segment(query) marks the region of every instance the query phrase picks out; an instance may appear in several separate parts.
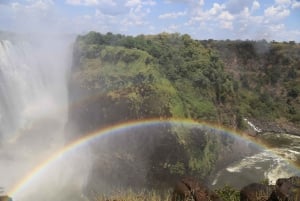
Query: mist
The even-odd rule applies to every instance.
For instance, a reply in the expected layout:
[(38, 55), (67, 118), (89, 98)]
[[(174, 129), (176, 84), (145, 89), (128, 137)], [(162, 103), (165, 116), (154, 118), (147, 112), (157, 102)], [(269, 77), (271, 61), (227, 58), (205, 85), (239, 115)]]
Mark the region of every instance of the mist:
[[(20, 3), (5, 0), (0, 2), (0, 11), (4, 14), (0, 18), (0, 176), (0, 194), (8, 194), (14, 201), (87, 200), (103, 194), (109, 194), (116, 190), (131, 188), (141, 190), (157, 188), (169, 189), (188, 168), (186, 164), (189, 164), (192, 158), (188, 156), (190, 147), (196, 159), (198, 150), (204, 150), (207, 141), (220, 144), (220, 150), (214, 150), (213, 154), (227, 156), (216, 158), (215, 172), (206, 172), (205, 166), (201, 169), (208, 178), (207, 182), (216, 187), (223, 187), (228, 180), (240, 188), (241, 183), (246, 185), (258, 178), (274, 178), (274, 182), (278, 175), (289, 176), (294, 174), (294, 170), (289, 171), (289, 165), (280, 161), (274, 165), (281, 168), (269, 169), (270, 175), (265, 175), (265, 169), (272, 165), (277, 156), (266, 158), (264, 154), (251, 158), (252, 154), (263, 151), (249, 142), (236, 139), (218, 131), (183, 126), (179, 128), (167, 123), (159, 126), (146, 126), (114, 131), (109, 135), (66, 152), (62, 151), (71, 143), (98, 129), (135, 119), (141, 120), (139, 116), (123, 109), (133, 106), (124, 101), (112, 106), (110, 96), (102, 96), (100, 85), (91, 90), (80, 86), (80, 81), (76, 79), (76, 68), (82, 68), (73, 61), (80, 61), (81, 57), (73, 57), (73, 45), (78, 32), (86, 32), (91, 28), (97, 31), (116, 31), (122, 33), (154, 33), (165, 30), (147, 23), (143, 25), (151, 29), (144, 29), (137, 26), (147, 22), (146, 17), (150, 12), (146, 3), (133, 7), (122, 5), (131, 18), (118, 14), (120, 10), (107, 7), (102, 8), (100, 4), (94, 7), (79, 8), (74, 4), (87, 1), (72, 1), (74, 5), (67, 5), (69, 1), (57, 2), (50, 0), (28, 1)], [(244, 21), (244, 17), (239, 14), (246, 4), (250, 9), (252, 2), (248, 1), (237, 6), (238, 1), (229, 1), (228, 6), (231, 16), (221, 6), (219, 12), (229, 19), (219, 21), (234, 26), (241, 24), (246, 26), (238, 32), (234, 30), (231, 34), (218, 37), (238, 37), (260, 39), (264, 37), (271, 41), (270, 33), (281, 39), (285, 37), (262, 25), (252, 15), (248, 26)], [(266, 41), (262, 40), (254, 44), (254, 50), (261, 56), (271, 49)], [(263, 168), (257, 170), (254, 162), (247, 168), (242, 157), (261, 163)], [(200, 32), (190, 32), (196, 37), (214, 34), (199, 27)], [(215, 30), (216, 22), (209, 19), (220, 19), (208, 15), (207, 24), (214, 25), (206, 30)], [(192, 24), (180, 31), (189, 32), (189, 27), (194, 29), (193, 20), (200, 17), (190, 15)], [(299, 32), (284, 31), (290, 39), (297, 38)], [(248, 173), (242, 182), (240, 178), (244, 175), (242, 169)], [(149, 98), (149, 107), (157, 100)], [(70, 83), (69, 77), (72, 72), (74, 82)], [(186, 10), (184, 16), (194, 12)], [(68, 93), (73, 89), (73, 98)], [(223, 53), (231, 53), (227, 48)], [(143, 117), (148, 117), (146, 109)], [(233, 22), (234, 18), (242, 21)], [(93, 75), (88, 78), (93, 82)], [(140, 19), (136, 14), (142, 14)], [(92, 70), (87, 73), (94, 74)]]
[[(73, 44), (76, 36), (70, 26), (65, 26), (61, 13), (52, 1), (30, 1), (22, 3), (7, 1), (0, 1), (0, 10), (6, 17), (1, 18), (4, 22), (5, 28), (0, 28), (0, 153), (0, 184), (1, 194), (9, 194), (15, 200), (82, 200), (81, 192), (88, 176), (89, 164), (89, 148), (69, 154), (62, 158), (55, 160), (39, 173), (32, 174), (52, 156), (71, 142), (66, 140), (65, 129), (68, 118), (69, 99), (67, 86), (72, 60)], [(23, 179), (31, 174), (29, 181)], [(20, 182), (25, 182), (19, 186)]]
[[(1, 96), (0, 107), (0, 136), (1, 140), (0, 147), (0, 175), (1, 181), (0, 185), (3, 189), (3, 194), (11, 191), (24, 177), (30, 173), (44, 161), (56, 152), (64, 147), (66, 143), (64, 132), (66, 122), (68, 118), (68, 103), (67, 80), (72, 58), (72, 44), (74, 41), (74, 36), (60, 34), (16, 34), (13, 36), (8, 33), (0, 39), (0, 92)], [(70, 156), (59, 162), (45, 173), (38, 176), (35, 180), (34, 185), (28, 187), (15, 195), (12, 195), (14, 200), (30, 200), (38, 198), (44, 200), (52, 200), (54, 195), (65, 186), (71, 186), (78, 185), (76, 191), (80, 192), (81, 185), (81, 181), (71, 182), (71, 178), (78, 173), (80, 166), (76, 165), (73, 162), (77, 156), (76, 163), (78, 163), (78, 155), (75, 157)], [(86, 175), (80, 170), (82, 176)], [(78, 168), (66, 168), (75, 166)]]

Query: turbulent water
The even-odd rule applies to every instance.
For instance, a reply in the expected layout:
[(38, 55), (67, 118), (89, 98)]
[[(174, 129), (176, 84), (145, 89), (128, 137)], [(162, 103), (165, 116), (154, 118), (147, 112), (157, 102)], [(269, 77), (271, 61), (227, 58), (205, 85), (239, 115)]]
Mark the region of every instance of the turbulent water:
[(278, 178), (288, 177), (296, 175), (300, 176), (299, 163), (300, 165), (300, 137), (286, 134), (266, 133), (259, 137), (263, 141), (270, 147), (266, 149), (262, 149), (262, 151), (246, 157), (233, 163), (219, 171), (214, 179), (213, 178), (212, 185), (215, 187), (219, 187), (228, 184), (237, 188), (240, 188), (250, 183), (255, 182), (260, 182), (267, 179), (270, 183), (274, 184)]
[[(71, 40), (46, 38), (39, 40), (26, 40), (22, 39), (0, 40), (0, 168), (0, 192), (12, 189), (20, 180), (54, 152), (64, 146), (63, 130), (67, 119), (68, 100), (67, 96), (66, 77), (70, 64)], [(211, 182), (213, 187), (217, 187), (229, 184), (239, 188), (251, 182), (258, 182), (266, 178), (273, 182), (279, 177), (288, 177), (299, 173), (298, 169), (282, 158), (300, 163), (300, 137), (287, 135), (264, 134), (262, 139), (270, 145), (271, 149), (262, 150), (235, 162), (217, 172)], [(58, 161), (44, 174), (38, 176), (42, 178), (39, 182), (26, 184), (30, 186), (21, 197), (14, 197), (14, 200), (74, 200), (74, 196), (81, 200), (80, 195), (73, 194), (74, 190), (80, 193), (85, 177), (79, 177), (85, 174), (89, 168), (87, 163), (82, 163), (79, 152), (70, 157), (76, 162)], [(66, 191), (66, 185), (72, 190)], [(78, 171), (72, 172), (75, 166)], [(81, 165), (83, 169), (78, 169)], [(68, 181), (73, 178), (72, 182)], [(64, 188), (60, 187), (65, 184)]]
[(67, 97), (65, 80), (65, 75), (67, 63), (65, 48), (61, 46), (55, 47), (53, 43), (45, 43), (31, 44), (25, 41), (16, 41), (2, 40), (0, 44), (0, 93), (1, 97), (0, 104), (0, 135), (3, 141), (12, 141), (16, 139), (20, 133), (31, 128), (33, 124), (37, 123), (45, 118), (49, 119), (53, 118), (54, 123), (63, 123), (66, 117), (65, 107), (67, 103)]
[(36, 166), (53, 152), (64, 145), (63, 129), (67, 118), (67, 105), (68, 101), (67, 97), (66, 74), (70, 65), (71, 40), (65, 38), (44, 36), (40, 38), (29, 39), (0, 39), (0, 144), (0, 186), (4, 192), (8, 191)]

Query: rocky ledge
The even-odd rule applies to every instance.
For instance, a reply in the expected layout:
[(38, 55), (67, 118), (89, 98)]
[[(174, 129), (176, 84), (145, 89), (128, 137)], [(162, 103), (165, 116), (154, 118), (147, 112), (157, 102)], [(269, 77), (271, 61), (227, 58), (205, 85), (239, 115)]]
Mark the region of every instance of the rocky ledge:
[[(288, 178), (278, 178), (275, 185), (270, 185), (258, 183), (253, 183), (248, 185), (241, 189), (240, 194), (240, 201), (300, 201), (300, 177), (295, 176)], [(184, 178), (175, 185), (172, 196), (172, 201), (184, 201), (188, 200), (201, 201), (222, 201), (221, 197), (200, 182), (192, 178)]]
[(255, 119), (249, 118), (248, 120), (256, 127), (260, 129), (260, 133), (264, 133), (268, 132), (275, 133), (286, 133), (300, 136), (300, 126), (287, 121), (282, 120), (272, 121), (263, 120), (259, 119)]

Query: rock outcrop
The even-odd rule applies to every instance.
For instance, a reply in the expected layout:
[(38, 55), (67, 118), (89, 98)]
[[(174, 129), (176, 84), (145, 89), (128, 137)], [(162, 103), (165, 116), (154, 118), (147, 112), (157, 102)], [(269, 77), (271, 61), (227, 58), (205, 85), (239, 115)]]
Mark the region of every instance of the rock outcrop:
[(275, 186), (262, 184), (258, 183), (253, 183), (244, 187), (240, 192), (240, 201), (264, 201), (268, 200), (268, 199), (275, 188)]
[(193, 178), (183, 178), (175, 185), (174, 190), (172, 196), (172, 201), (182, 201), (186, 200), (203, 201), (222, 201), (222, 200), (217, 194), (212, 191), (202, 183)]
[(276, 185), (270, 185), (255, 183), (250, 184), (241, 189), (240, 194), (240, 201), (300, 201), (300, 177), (296, 176), (288, 178), (280, 178), (276, 181)]
[(0, 197), (0, 201), (12, 201), (12, 198), (8, 197), (10, 196), (5, 195), (1, 195)]
[(284, 121), (270, 121), (258, 119), (250, 118), (249, 121), (250, 121), (256, 126), (261, 129), (261, 133), (267, 133), (265, 132), (276, 133), (287, 133), (295, 135), (300, 135), (300, 129), (297, 125), (290, 122)]

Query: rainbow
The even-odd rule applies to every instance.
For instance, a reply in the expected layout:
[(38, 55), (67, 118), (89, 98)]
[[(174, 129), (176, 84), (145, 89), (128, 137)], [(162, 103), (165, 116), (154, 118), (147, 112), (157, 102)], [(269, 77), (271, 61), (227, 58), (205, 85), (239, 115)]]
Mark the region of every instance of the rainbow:
[[(182, 125), (186, 126), (195, 127), (212, 128), (221, 131), (223, 131), (233, 136), (247, 140), (257, 145), (262, 148), (268, 148), (267, 145), (260, 142), (259, 143), (253, 140), (253, 138), (249, 136), (235, 130), (230, 129), (223, 126), (202, 121), (202, 122), (189, 119), (163, 119), (146, 119), (134, 121), (130, 121), (121, 123), (97, 130), (84, 136), (81, 138), (72, 142), (66, 146), (56, 152), (33, 169), (19, 181), (8, 191), (8, 195), (13, 197), (30, 185), (40, 175), (48, 168), (73, 150), (77, 149), (84, 146), (88, 143), (92, 141), (100, 138), (104, 136), (120, 133), (129, 129), (140, 128), (146, 126), (152, 126), (156, 125), (170, 123), (168, 124)], [(300, 168), (293, 164), (293, 165), (298, 169)]]

